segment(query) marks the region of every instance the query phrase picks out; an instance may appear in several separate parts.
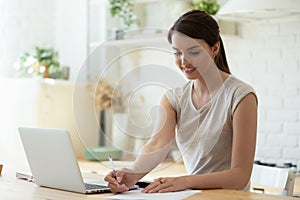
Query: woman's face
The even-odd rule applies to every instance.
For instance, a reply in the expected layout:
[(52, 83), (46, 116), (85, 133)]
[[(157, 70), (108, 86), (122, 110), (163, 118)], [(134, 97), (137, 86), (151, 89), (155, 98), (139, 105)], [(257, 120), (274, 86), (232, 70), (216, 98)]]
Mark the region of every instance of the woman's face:
[(213, 58), (215, 54), (213, 47), (210, 47), (204, 40), (200, 39), (194, 39), (179, 33), (174, 32), (172, 36), (172, 47), (174, 50), (175, 60), (176, 64), (180, 69), (184, 73), (188, 79), (196, 79), (200, 77), (198, 76), (203, 76), (207, 70), (207, 68), (213, 63)]

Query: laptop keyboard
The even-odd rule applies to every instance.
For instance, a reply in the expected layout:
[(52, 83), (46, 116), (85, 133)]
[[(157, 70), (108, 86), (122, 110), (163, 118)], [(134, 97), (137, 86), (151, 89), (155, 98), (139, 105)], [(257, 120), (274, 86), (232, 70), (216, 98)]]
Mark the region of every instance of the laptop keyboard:
[(92, 190), (97, 189), (95, 190), (100, 189), (107, 188), (107, 186), (93, 184), (85, 183), (85, 186), (87, 190)]

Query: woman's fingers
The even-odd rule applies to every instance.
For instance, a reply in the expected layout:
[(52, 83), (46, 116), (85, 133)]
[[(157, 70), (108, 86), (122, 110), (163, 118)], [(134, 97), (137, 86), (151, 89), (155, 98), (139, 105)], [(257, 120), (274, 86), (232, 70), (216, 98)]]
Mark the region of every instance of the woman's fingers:
[(162, 180), (162, 178), (157, 178), (159, 179), (155, 179), (154, 182), (153, 182), (147, 186), (147, 187), (143, 189), (143, 192), (147, 193), (151, 193), (158, 192), (159, 190), (164, 188), (165, 186)]
[(121, 183), (123, 179), (123, 177), (124, 177), (127, 172), (128, 174), (128, 172), (121, 170), (117, 170), (116, 173), (116, 178), (118, 183)]
[(115, 193), (128, 191), (129, 189), (122, 181), (127, 172), (125, 171), (116, 171), (116, 174), (112, 171), (105, 176), (104, 180), (107, 182), (108, 182), (108, 187), (110, 188), (111, 192)]
[(154, 182), (150, 184), (145, 188), (144, 187), (143, 192), (148, 193), (148, 192), (153, 190), (159, 185), (161, 184), (158, 182)]
[(108, 186), (110, 188), (111, 192), (116, 193), (125, 192), (129, 190), (129, 188), (125, 186), (127, 185), (123, 184), (122, 184), (118, 187), (117, 185), (109, 183)]
[(113, 192), (121, 192), (128, 191), (130, 187), (134, 186), (137, 180), (135, 180), (135, 177), (133, 172), (132, 174), (132, 170), (124, 168), (120, 170), (117, 170), (115, 173), (112, 171), (107, 174), (104, 179), (107, 183), (108, 181), (108, 186), (111, 190)]
[(118, 181), (114, 178), (114, 176), (113, 172), (108, 172), (110, 173), (106, 175), (104, 179), (104, 180), (110, 184), (118, 185)]
[(157, 193), (169, 192), (178, 191), (175, 186), (173, 181), (168, 181), (168, 178), (161, 178), (154, 180), (154, 182), (152, 183), (143, 190), (143, 192), (148, 193)]
[(164, 188), (158, 188), (160, 189), (156, 192), (162, 193), (167, 192), (171, 192), (176, 191), (171, 184), (169, 184), (165, 183), (163, 187)]

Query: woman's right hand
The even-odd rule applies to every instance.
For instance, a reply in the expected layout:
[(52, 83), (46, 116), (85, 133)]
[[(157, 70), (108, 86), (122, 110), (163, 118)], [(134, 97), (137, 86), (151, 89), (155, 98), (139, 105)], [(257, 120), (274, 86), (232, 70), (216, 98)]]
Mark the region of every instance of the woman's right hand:
[(129, 188), (133, 187), (138, 180), (136, 178), (136, 174), (130, 169), (124, 168), (120, 170), (117, 170), (116, 173), (116, 179), (112, 171), (107, 174), (104, 179), (107, 183), (108, 181), (108, 187), (112, 190), (110, 191), (114, 193), (125, 192), (129, 190)]

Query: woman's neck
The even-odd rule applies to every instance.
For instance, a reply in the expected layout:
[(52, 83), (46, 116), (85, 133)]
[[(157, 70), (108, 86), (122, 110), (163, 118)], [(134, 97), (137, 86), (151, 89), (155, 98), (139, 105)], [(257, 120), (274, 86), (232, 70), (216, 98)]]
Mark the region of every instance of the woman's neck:
[(224, 72), (220, 71), (219, 72), (212, 75), (211, 74), (207, 74), (204, 79), (202, 76), (194, 80), (193, 87), (195, 92), (199, 97), (202, 96), (202, 97), (209, 96), (213, 96), (218, 89), (220, 88), (224, 81), (224, 80), (230, 75)]
[(197, 78), (199, 79), (195, 79), (193, 82), (193, 87), (194, 91), (197, 95), (197, 96), (201, 97), (199, 96), (205, 96), (209, 94), (209, 90), (206, 83), (202, 78)]
[(199, 77), (199, 78), (194, 80), (193, 83), (193, 91), (192, 96), (193, 102), (196, 108), (199, 109), (211, 99), (214, 95), (220, 88), (222, 85), (224, 81), (229, 75), (229, 74), (219, 71), (219, 73), (214, 75), (214, 77), (207, 77), (206, 75), (205, 80), (203, 77)]

